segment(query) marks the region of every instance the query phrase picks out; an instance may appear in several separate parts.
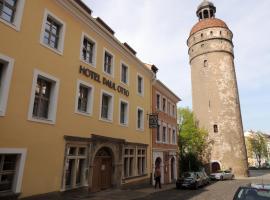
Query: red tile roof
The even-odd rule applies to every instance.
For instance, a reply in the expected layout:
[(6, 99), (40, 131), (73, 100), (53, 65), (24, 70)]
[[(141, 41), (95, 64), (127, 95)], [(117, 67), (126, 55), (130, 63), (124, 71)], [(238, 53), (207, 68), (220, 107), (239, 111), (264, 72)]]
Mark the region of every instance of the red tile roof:
[(229, 29), (228, 28), (228, 27), (225, 22), (219, 19), (215, 18), (211, 18), (209, 19), (205, 19), (201, 20), (193, 26), (192, 31), (191, 29), (190, 35), (191, 35), (201, 30), (208, 28), (215, 27), (220, 27)]

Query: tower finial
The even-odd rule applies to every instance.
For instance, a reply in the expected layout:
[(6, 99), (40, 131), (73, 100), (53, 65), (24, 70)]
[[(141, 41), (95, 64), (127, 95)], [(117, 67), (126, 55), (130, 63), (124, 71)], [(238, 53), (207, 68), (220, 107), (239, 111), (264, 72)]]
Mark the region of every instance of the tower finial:
[(203, 0), (203, 2), (199, 5), (196, 13), (199, 18), (199, 20), (201, 20), (211, 18), (215, 18), (216, 7), (215, 7), (213, 3), (207, 0)]

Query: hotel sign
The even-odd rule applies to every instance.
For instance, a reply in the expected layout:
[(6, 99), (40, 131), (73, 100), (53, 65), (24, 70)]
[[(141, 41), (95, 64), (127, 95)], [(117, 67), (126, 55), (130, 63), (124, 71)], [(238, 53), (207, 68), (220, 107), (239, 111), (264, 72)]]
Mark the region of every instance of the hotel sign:
[(158, 113), (151, 113), (153, 114), (149, 114), (149, 128), (158, 128)]
[(124, 95), (128, 97), (129, 95), (129, 91), (123, 87), (110, 80), (105, 77), (101, 77), (100, 74), (97, 73), (83, 66), (80, 66), (79, 71), (79, 73), (84, 75), (84, 76), (88, 77), (93, 80), (106, 86), (118, 92), (119, 93)]

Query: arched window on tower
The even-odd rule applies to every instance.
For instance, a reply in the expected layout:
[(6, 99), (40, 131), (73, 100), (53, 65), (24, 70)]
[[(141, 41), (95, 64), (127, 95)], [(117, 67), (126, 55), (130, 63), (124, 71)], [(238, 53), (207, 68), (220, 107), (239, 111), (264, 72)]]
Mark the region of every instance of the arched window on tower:
[(204, 60), (204, 67), (208, 67), (208, 61), (206, 60)]
[(201, 13), (200, 11), (199, 16), (200, 21), (203, 17), (202, 16), (202, 12)]
[(214, 14), (212, 8), (210, 11), (210, 18), (212, 18)]
[(213, 125), (214, 133), (218, 133), (218, 125), (216, 124)]
[(209, 18), (208, 10), (204, 10), (203, 13), (204, 20), (206, 18)]

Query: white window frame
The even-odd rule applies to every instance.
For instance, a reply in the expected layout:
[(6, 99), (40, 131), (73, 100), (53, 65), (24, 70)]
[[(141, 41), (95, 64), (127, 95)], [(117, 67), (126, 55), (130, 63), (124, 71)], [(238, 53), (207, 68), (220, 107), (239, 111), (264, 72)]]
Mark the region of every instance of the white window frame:
[(17, 193), (21, 193), (22, 180), (24, 171), (25, 161), (26, 161), (27, 149), (25, 148), (0, 148), (0, 154), (19, 154), (20, 156), (18, 160), (17, 161), (16, 165), (16, 169), (13, 186), (12, 187), (12, 192)]
[[(30, 100), (28, 115), (28, 120), (36, 122), (38, 122), (50, 124), (55, 124), (56, 120), (57, 107), (58, 99), (59, 87), (60, 83), (59, 79), (53, 76), (36, 69), (34, 69), (34, 73), (33, 78)], [(52, 87), (50, 92), (50, 102), (48, 112), (48, 119), (44, 119), (38, 118), (33, 117), (33, 111), (35, 96), (35, 91), (37, 80), (39, 76), (40, 76), (45, 79), (46, 79), (52, 83)]]
[[(128, 65), (123, 61), (121, 59), (120, 64), (120, 82), (123, 84), (128, 86), (129, 84), (129, 76), (130, 78), (129, 73), (130, 69)], [(122, 82), (122, 65), (125, 65), (127, 68), (127, 82), (125, 83), (126, 82)]]
[[(136, 113), (136, 130), (139, 131), (144, 131), (144, 109), (140, 107), (137, 106)], [(138, 110), (141, 110), (142, 111), (142, 115), (141, 124), (142, 127), (139, 128), (138, 125)]]
[[(94, 95), (94, 86), (84, 81), (78, 79), (77, 81), (77, 85), (75, 104), (75, 113), (80, 114), (86, 116), (92, 116), (93, 109)], [(90, 90), (90, 92), (88, 92), (87, 102), (87, 111), (85, 112), (81, 112), (83, 111), (78, 110), (78, 101), (80, 85), (84, 85), (83, 86), (88, 88), (89, 89), (88, 91)]]
[(9, 93), (10, 85), (12, 77), (13, 70), (14, 64), (14, 59), (2, 54), (0, 54), (0, 61), (3, 65), (1, 81), (0, 96), (0, 116), (5, 116), (6, 112), (7, 105)]
[[(137, 73), (137, 79), (136, 81), (137, 85), (136, 83), (137, 88), (136, 86), (137, 93), (138, 95), (143, 97), (144, 95), (144, 76), (139, 73)], [(138, 90), (138, 84), (139, 84), (138, 81), (138, 77), (141, 77), (142, 79), (142, 91), (140, 94)]]
[(13, 23), (11, 23), (1, 18), (0, 17), (0, 22), (1, 22), (10, 27), (16, 30), (16, 31), (20, 31), (21, 27), (21, 25), (23, 14), (25, 2), (25, 0), (18, 0), (17, 2), (16, 9), (14, 17), (14, 19)]
[[(119, 124), (122, 126), (128, 127), (129, 121), (129, 102), (125, 100), (120, 98), (119, 101)], [(121, 104), (122, 102), (127, 104), (127, 109), (126, 116), (124, 117), (126, 117), (125, 121), (127, 122), (123, 124), (122, 122), (121, 124)]]
[[(97, 44), (96, 40), (92, 39), (94, 38), (90, 36), (86, 33), (84, 32), (82, 32), (81, 41), (80, 56), (80, 60), (84, 63), (91, 66), (92, 67), (96, 68), (96, 64), (97, 50)], [(84, 38), (85, 38), (93, 43), (94, 43), (93, 56), (93, 61), (92, 63), (88, 62), (87, 61), (83, 59), (83, 53), (82, 53), (84, 45), (83, 47), (83, 44)]]
[[(107, 122), (112, 122), (113, 120), (114, 103), (114, 95), (111, 93), (102, 89), (100, 93), (100, 109), (99, 120)], [(109, 108), (108, 112), (109, 117), (108, 119), (102, 118), (101, 113), (102, 115), (102, 98), (103, 94), (105, 94), (111, 96), (111, 102), (109, 104)]]
[[(63, 55), (64, 47), (65, 36), (66, 28), (66, 23), (62, 20), (59, 18), (54, 14), (47, 9), (45, 9), (44, 14), (41, 31), (40, 38), (40, 44), (45, 47), (60, 55)], [(45, 27), (47, 20), (48, 16), (49, 16), (59, 24), (61, 25), (60, 31), (59, 35), (58, 48), (56, 49), (48, 45), (43, 42), (45, 33)]]
[[(114, 64), (115, 60), (115, 57), (113, 53), (109, 50), (107, 48), (103, 48), (103, 55), (102, 68), (102, 72), (106, 75), (110, 77), (114, 78), (114, 72), (115, 70), (114, 71), (115, 62)], [(112, 63), (111, 70), (111, 74), (107, 73), (104, 69), (104, 67), (105, 61), (104, 63), (105, 57), (105, 52), (106, 52), (112, 56)]]
[[(157, 110), (161, 111), (162, 109), (161, 110), (162, 104), (162, 94), (161, 96), (160, 92), (156, 91), (156, 106)], [(159, 103), (159, 107), (158, 108), (157, 101), (157, 95), (159, 95), (160, 99)]]

